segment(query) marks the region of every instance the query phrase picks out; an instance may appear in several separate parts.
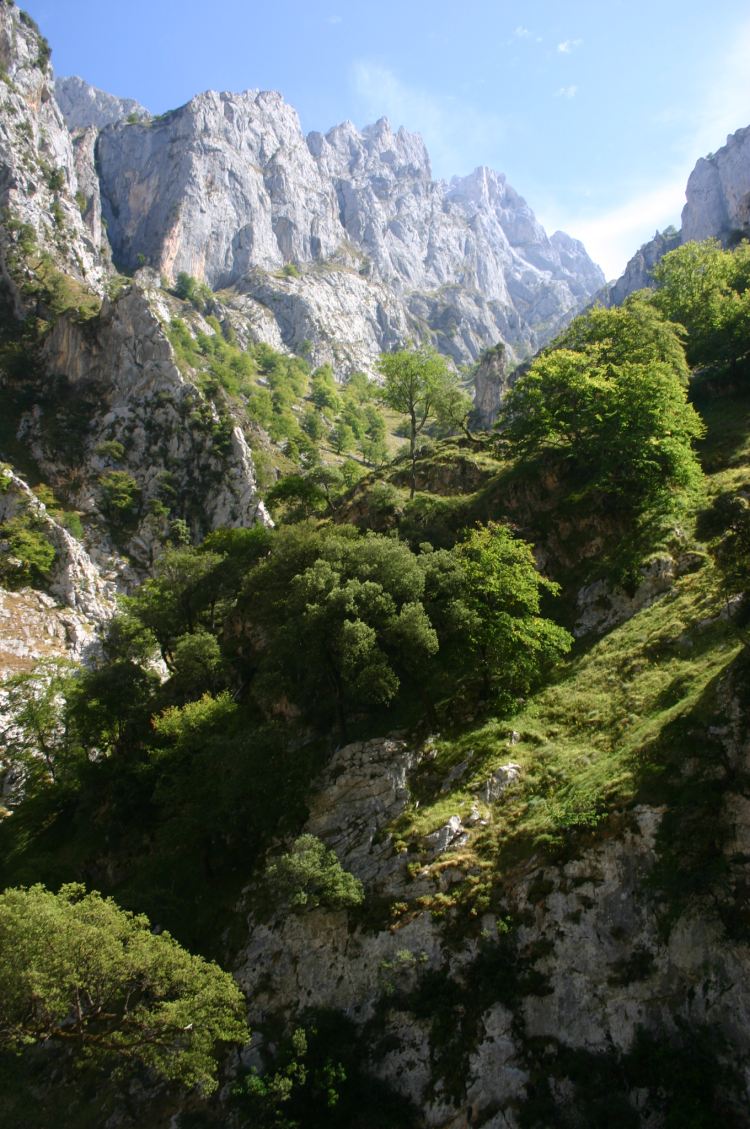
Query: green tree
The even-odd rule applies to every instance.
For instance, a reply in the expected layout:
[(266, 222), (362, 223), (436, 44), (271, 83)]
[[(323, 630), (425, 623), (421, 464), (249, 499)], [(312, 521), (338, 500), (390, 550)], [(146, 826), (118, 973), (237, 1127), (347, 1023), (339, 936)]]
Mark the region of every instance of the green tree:
[(411, 498), (416, 493), (416, 452), (417, 438), (429, 420), (450, 417), (455, 411), (458, 377), (451, 370), (446, 359), (432, 349), (420, 348), (399, 351), (381, 355), (377, 368), (384, 378), (382, 393), (383, 401), (394, 410), (405, 414), (408, 418), (411, 470)]
[(0, 551), (0, 580), (9, 587), (20, 587), (26, 585), (43, 588), (49, 579), (56, 557), (56, 551), (53, 544), (48, 540), (44, 527), (36, 522), (30, 513), (20, 513), (0, 526), (0, 541), (7, 542), (4, 553)]
[(271, 714), (283, 698), (305, 715), (329, 723), (331, 711), (337, 719), (342, 738), (346, 732), (347, 717), (353, 705), (389, 704), (398, 693), (402, 677), (417, 669), (437, 650), (438, 642), (421, 603), (425, 579), (413, 553), (403, 543), (375, 535), (363, 537), (351, 527), (331, 527), (318, 530), (304, 524), (278, 529), (269, 556), (250, 573), (237, 605), (245, 635), (257, 641), (252, 655), (253, 687), (256, 696)]
[(724, 250), (715, 239), (699, 242), (690, 242), (665, 255), (652, 272), (658, 287), (653, 299), (655, 305), (668, 317), (684, 326), (688, 333), (687, 344), (688, 359), (692, 365), (735, 369), (740, 362), (745, 362), (750, 351), (750, 245), (744, 243), (733, 251)]
[(678, 370), (664, 361), (642, 363), (626, 361), (616, 364), (603, 360), (598, 343), (579, 350), (558, 349), (539, 357), (508, 394), (499, 424), (503, 435), (523, 458), (533, 457), (546, 450), (556, 451), (576, 464), (582, 484), (579, 497), (594, 495), (616, 498), (619, 509), (638, 515), (670, 503), (678, 492), (697, 484), (701, 473), (691, 445), (705, 431), (699, 416), (688, 403)]
[(341, 400), (332, 368), (328, 363), (316, 369), (311, 378), (311, 392), (310, 397), (315, 407), (333, 416), (340, 410)]
[(173, 664), (173, 651), (178, 637), (195, 632), (201, 626), (211, 628), (214, 624), (214, 615), (220, 591), (216, 582), (216, 575), (224, 557), (208, 549), (198, 550), (190, 547), (168, 548), (157, 561), (153, 576), (142, 585), (135, 595), (122, 601), (127, 612), (153, 633), (159, 644), (162, 655), (170, 670)]
[(70, 731), (64, 707), (65, 695), (71, 684), (73, 666), (65, 660), (49, 659), (37, 662), (33, 670), (19, 672), (2, 683), (4, 724), (0, 734), (3, 749), (2, 760), (21, 774), (24, 795), (31, 795), (47, 784), (65, 780), (81, 760), (80, 749)]
[(116, 524), (127, 524), (133, 522), (137, 516), (140, 504), (141, 492), (137, 482), (128, 472), (121, 470), (110, 470), (101, 475), (98, 480), (101, 494), (101, 504), (103, 512)]
[(667, 319), (648, 292), (640, 291), (628, 297), (622, 306), (610, 308), (596, 307), (577, 317), (555, 341), (554, 347), (581, 353), (595, 346), (600, 364), (616, 366), (625, 363), (651, 364), (658, 363), (667, 365), (684, 385), (689, 380), (689, 368), (685, 355), (684, 345), (685, 331), (681, 325)]
[(248, 1039), (242, 994), (230, 976), (219, 967), (185, 951), (168, 933), (152, 934), (147, 918), (121, 910), (111, 899), (72, 883), (55, 895), (40, 885), (6, 890), (0, 897), (0, 1040), (5, 1047), (19, 1051), (33, 1043), (52, 1041), (65, 1045), (102, 1066), (146, 1066), (164, 1078), (211, 1092), (217, 1088), (217, 1046), (222, 1043), (242, 1043)]
[(342, 867), (335, 853), (326, 847), (321, 840), (310, 834), (304, 834), (295, 840), (289, 852), (282, 854), (267, 865), (265, 873), (265, 885), (281, 902), (287, 902), (294, 909), (314, 908), (322, 905), (332, 908), (347, 908), (359, 906), (365, 898), (362, 883)]
[(212, 297), (212, 292), (210, 288), (205, 282), (201, 282), (194, 277), (183, 271), (178, 273), (174, 292), (178, 298), (189, 302), (198, 309), (203, 311)]
[(542, 594), (556, 594), (560, 587), (537, 572), (531, 545), (515, 537), (502, 525), (494, 523), (476, 528), (451, 550), (423, 553), (420, 560), (426, 579), (424, 604), (438, 632), (449, 679), (460, 669), (462, 685), (477, 685), (482, 701), (491, 701), (496, 709), (507, 710), (522, 696), (538, 686), (570, 648), (573, 639), (568, 632), (540, 614)]

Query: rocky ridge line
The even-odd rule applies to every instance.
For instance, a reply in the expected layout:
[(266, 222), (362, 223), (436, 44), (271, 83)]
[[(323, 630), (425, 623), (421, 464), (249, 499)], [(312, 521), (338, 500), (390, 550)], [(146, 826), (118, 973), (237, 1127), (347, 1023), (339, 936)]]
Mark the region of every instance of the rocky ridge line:
[[(104, 210), (116, 263), (130, 271), (142, 260), (172, 280), (180, 270), (208, 282), (213, 288), (240, 287), (245, 311), (250, 301), (272, 314), (278, 336), (292, 350), (309, 341), (313, 362), (331, 361), (342, 373), (357, 367), (371, 368), (375, 354), (410, 339), (430, 340), (458, 362), (473, 361), (484, 348), (502, 339), (516, 357), (532, 353), (580, 309), (604, 281), (580, 243), (558, 231), (549, 239), (529, 207), (500, 174), (484, 167), (448, 183), (434, 180), (423, 139), (402, 129), (394, 132), (385, 118), (359, 131), (348, 121), (325, 133), (303, 134), (296, 112), (275, 92), (220, 93), (208, 91), (168, 114), (138, 122), (115, 120), (101, 129), (95, 150)], [(76, 85), (63, 88), (79, 102), (66, 103), (70, 126), (97, 125), (103, 115), (86, 109), (100, 97)]]

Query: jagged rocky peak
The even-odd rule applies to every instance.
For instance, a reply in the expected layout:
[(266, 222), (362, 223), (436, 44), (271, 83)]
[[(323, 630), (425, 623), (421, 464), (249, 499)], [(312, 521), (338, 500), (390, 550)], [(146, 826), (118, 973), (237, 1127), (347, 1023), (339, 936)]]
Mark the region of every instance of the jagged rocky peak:
[(69, 130), (74, 131), (87, 129), (92, 127), (98, 130), (113, 123), (129, 119), (148, 119), (150, 115), (148, 110), (135, 100), (117, 97), (90, 85), (77, 76), (55, 78), (54, 95)]
[(333, 176), (346, 174), (351, 177), (357, 174), (376, 175), (386, 169), (401, 180), (432, 182), (432, 176), (429, 156), (422, 137), (401, 127), (394, 133), (387, 118), (382, 116), (378, 121), (359, 130), (348, 120), (330, 129), (325, 135), (315, 132), (308, 133), (307, 144), (328, 174)]
[(105, 214), (117, 263), (131, 270), (143, 254), (151, 265), (172, 278), (182, 270), (205, 280), (215, 289), (241, 280), (254, 266), (272, 270), (292, 261), (311, 261), (332, 256), (342, 238), (335, 192), (323, 178), (305, 142), (296, 112), (276, 93), (251, 91), (240, 94), (205, 92), (178, 109), (146, 123), (111, 125), (101, 133), (97, 150)]
[[(409, 337), (432, 340), (458, 361), (471, 360), (501, 337), (517, 355), (525, 355), (558, 329), (604, 281), (581, 247), (575, 255), (548, 238), (527, 204), (498, 173), (485, 169), (447, 183), (434, 180), (423, 139), (382, 119), (360, 130), (347, 121), (324, 133), (303, 135), (297, 114), (278, 93), (251, 90), (240, 94), (205, 92), (169, 114), (139, 123), (115, 122), (102, 130), (96, 147), (104, 210), (116, 263), (131, 271), (144, 256), (152, 267), (171, 278), (182, 270), (205, 280), (216, 289), (243, 284), (259, 270), (272, 275), (291, 262), (304, 273), (297, 287), (278, 286), (283, 313), (278, 324), (282, 338), (290, 347), (300, 335), (300, 303), (319, 307), (320, 269), (358, 274), (367, 286), (385, 283), (401, 305), (400, 315), (378, 315), (382, 339), (375, 340), (375, 353), (394, 337), (394, 325), (404, 322)], [(313, 344), (328, 340), (341, 319), (327, 300), (332, 316), (313, 332)], [(383, 309), (381, 295), (367, 302)]]

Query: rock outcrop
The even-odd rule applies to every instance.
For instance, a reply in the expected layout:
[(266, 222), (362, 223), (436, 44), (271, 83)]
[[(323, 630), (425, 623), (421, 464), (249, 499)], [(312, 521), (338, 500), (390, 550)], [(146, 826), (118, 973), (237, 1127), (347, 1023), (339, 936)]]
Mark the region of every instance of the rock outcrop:
[(746, 127), (729, 136), (725, 145), (715, 153), (699, 160), (689, 178), (686, 190), (686, 203), (682, 213), (681, 242), (715, 237), (726, 243), (750, 236), (750, 127)]
[(0, 116), (0, 209), (5, 217), (0, 233), (0, 271), (11, 289), (17, 313), (24, 314), (35, 307), (39, 273), (50, 260), (55, 268), (100, 294), (108, 271), (100, 253), (100, 246), (84, 222), (77, 196), (80, 190), (77, 161), (71, 137), (55, 100), (48, 46), (31, 19), (13, 6), (1, 5), (0, 10), (0, 65), (5, 76), (2, 112)]
[(726, 247), (750, 236), (750, 126), (730, 134), (725, 145), (714, 154), (699, 159), (688, 180), (686, 190), (686, 203), (682, 211), (680, 232), (671, 229), (655, 234), (654, 238), (640, 248), (628, 263), (622, 276), (599, 293), (595, 299), (606, 305), (618, 305), (632, 292), (652, 285), (652, 269), (666, 253), (687, 242), (716, 238)]
[(77, 76), (55, 78), (54, 87), (55, 99), (70, 131), (85, 130), (92, 127), (99, 130), (108, 125), (128, 119), (146, 119), (150, 117), (149, 111), (133, 99), (119, 98), (90, 85)]
[(473, 373), (474, 393), (474, 406), (472, 418), (473, 426), (486, 430), (490, 429), (495, 422), (505, 393), (511, 385), (510, 375), (507, 370), (507, 360), (505, 348), (502, 343), (484, 351), (481, 355)]
[(628, 262), (622, 276), (598, 295), (597, 300), (608, 306), (620, 305), (629, 294), (653, 285), (652, 269), (664, 255), (681, 244), (681, 234), (674, 229), (668, 229), (661, 233), (657, 231), (652, 239), (641, 247)]
[[(164, 326), (170, 314), (160, 303), (158, 287), (149, 271), (142, 271), (117, 299), (106, 300), (98, 317), (82, 324), (73, 315), (59, 318), (43, 345), (44, 366), (63, 382), (67, 394), (89, 406), (77, 451), (79, 489), (72, 498), (80, 512), (95, 518), (106, 506), (106, 475), (114, 471), (131, 479), (138, 518), (122, 531), (122, 543), (139, 566), (148, 568), (164, 537), (168, 500), (176, 517), (184, 518), (196, 539), (215, 527), (247, 525), (270, 521), (257, 492), (252, 457), (244, 435), (232, 416), (221, 412), (179, 369)], [(62, 471), (58, 452), (46, 442), (44, 409), (33, 410), (23, 422), (25, 436), (48, 479), (54, 484)]]
[[(54, 551), (54, 557), (44, 593), (28, 588), (18, 591), (0, 591), (0, 616), (3, 640), (0, 649), (0, 678), (37, 658), (52, 655), (62, 655), (76, 661), (85, 659), (88, 649), (95, 644), (96, 633), (115, 611), (117, 588), (111, 574), (108, 579), (80, 542), (49, 514), (45, 506), (23, 480), (8, 468), (0, 468), (0, 527), (21, 515), (31, 520)], [(6, 557), (6, 571), (12, 572), (13, 558), (0, 532), (0, 550)]]
[[(521, 1116), (525, 1103), (540, 1101), (540, 1077), (547, 1080), (550, 1119), (533, 1124), (587, 1124), (588, 1100), (599, 1101), (596, 1075), (610, 1068), (632, 1111), (639, 1110), (644, 1125), (663, 1125), (654, 1104), (660, 1094), (628, 1086), (624, 1065), (640, 1038), (663, 1048), (701, 1031), (713, 1031), (717, 1059), (743, 1060), (750, 1050), (745, 1019), (749, 1006), (746, 944), (723, 928), (707, 898), (676, 913), (665, 928), (666, 907), (655, 892), (666, 810), (643, 803), (621, 818), (616, 831), (553, 863), (531, 865), (513, 874), (505, 909), (459, 923), (460, 909), (442, 916), (450, 897), (473, 880), (471, 854), (466, 855), (467, 828), (455, 814), (438, 833), (446, 842), (437, 853), (428, 835), (418, 852), (393, 838), (393, 824), (409, 802), (413, 776), (429, 752), (389, 739), (349, 745), (336, 754), (312, 801), (307, 828), (335, 850), (342, 865), (363, 880), (369, 896), (384, 907), (382, 921), (356, 922), (343, 911), (321, 907), (296, 914), (283, 909), (264, 921), (252, 918), (237, 972), (250, 1001), (251, 1026), (258, 1032), (272, 1018), (293, 1027), (308, 1009), (339, 1009), (361, 1030), (369, 1069), (414, 1104), (429, 1129), (513, 1129), (531, 1122)], [(476, 802), (466, 823), (481, 827), (494, 818), (519, 777), (518, 765), (509, 763), (495, 772), (480, 815)], [(725, 844), (727, 864), (741, 872), (747, 824), (747, 800), (729, 788), (726, 804), (731, 832)], [(746, 761), (748, 744), (735, 704), (720, 735), (727, 781)], [(264, 1041), (259, 1033), (243, 1055), (246, 1066), (261, 1064)]]

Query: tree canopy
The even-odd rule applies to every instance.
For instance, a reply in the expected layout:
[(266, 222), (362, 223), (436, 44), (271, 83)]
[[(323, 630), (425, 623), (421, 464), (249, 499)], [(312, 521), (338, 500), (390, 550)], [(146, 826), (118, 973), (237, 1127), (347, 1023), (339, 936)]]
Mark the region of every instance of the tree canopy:
[(653, 277), (658, 286), (653, 298), (654, 305), (667, 317), (683, 326), (687, 332), (687, 356), (692, 365), (733, 372), (746, 363), (750, 349), (750, 243), (743, 243), (733, 250), (724, 250), (715, 238), (700, 242), (689, 242), (668, 253), (653, 269)]
[(332, 702), (341, 732), (345, 730), (347, 713), (354, 704), (388, 704), (398, 692), (401, 676), (436, 652), (439, 644), (420, 601), (425, 581), (414, 554), (401, 542), (378, 536), (361, 537), (351, 526), (316, 530), (307, 525), (278, 530), (269, 555), (248, 576), (239, 603), (246, 630), (261, 640), (255, 651), (254, 693), (269, 704), (285, 695), (299, 710), (316, 712)]
[(669, 504), (677, 493), (700, 481), (700, 470), (691, 445), (705, 430), (699, 416), (688, 402), (684, 385), (685, 363), (677, 331), (639, 300), (617, 311), (594, 311), (573, 323), (560, 340), (563, 346), (542, 354), (520, 378), (506, 399), (500, 427), (515, 450), (524, 458), (555, 450), (577, 465), (582, 483), (581, 496), (616, 499), (619, 509), (638, 515)]
[(147, 918), (121, 910), (112, 900), (76, 884), (68, 884), (57, 895), (41, 886), (9, 889), (0, 895), (0, 1042), (14, 1051), (48, 1039), (69, 1046), (88, 1059), (117, 1066), (129, 1063), (145, 1065), (164, 1078), (211, 1092), (216, 1088), (217, 1046), (222, 1043), (242, 1043), (248, 1039), (243, 996), (231, 976), (215, 965), (185, 951), (168, 933), (152, 934)]

